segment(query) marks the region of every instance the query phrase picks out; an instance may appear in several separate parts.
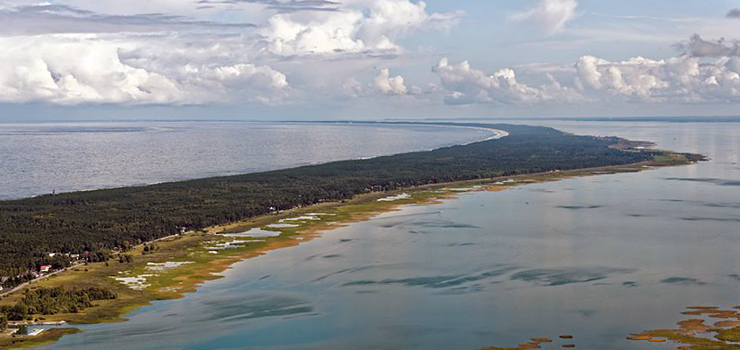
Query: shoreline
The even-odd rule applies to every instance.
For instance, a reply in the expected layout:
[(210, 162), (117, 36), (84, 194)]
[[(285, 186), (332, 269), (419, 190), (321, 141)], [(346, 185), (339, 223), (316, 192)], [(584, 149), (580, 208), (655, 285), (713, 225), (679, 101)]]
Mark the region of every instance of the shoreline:
[[(345, 202), (328, 202), (261, 216), (247, 220), (213, 227), (179, 236), (160, 239), (161, 250), (145, 256), (141, 245), (130, 252), (136, 257), (132, 264), (97, 263), (79, 266), (41, 281), (35, 281), (26, 287), (77, 285), (87, 283), (91, 285), (106, 285), (119, 294), (119, 299), (101, 302), (79, 314), (63, 314), (44, 317), (43, 322), (69, 321), (68, 327), (83, 324), (124, 321), (127, 314), (156, 300), (177, 299), (197, 290), (205, 282), (223, 277), (220, 273), (230, 268), (236, 263), (280, 249), (299, 245), (315, 238), (327, 231), (361, 221), (365, 221), (385, 212), (394, 211), (403, 206), (429, 204), (458, 197), (462, 192), (454, 190), (464, 188), (468, 191), (499, 191), (521, 185), (562, 180), (577, 177), (635, 172), (669, 166), (691, 165), (701, 158), (697, 156), (663, 151), (654, 151), (661, 153), (661, 157), (638, 163), (552, 172), (526, 174), (421, 186), (386, 192), (376, 192), (358, 196)], [(218, 233), (238, 233), (282, 223), (287, 219), (314, 216), (316, 219), (293, 220), (294, 227), (267, 228), (272, 231), (280, 232), (280, 236), (244, 239), (225, 236)], [(5, 346), (12, 348), (28, 346), (30, 341), (37, 345), (40, 337), (44, 337), (43, 343), (56, 341), (68, 332), (79, 332), (77, 328), (57, 328), (55, 332), (45, 331), (38, 337), (16, 338), (16, 343), (6, 344), (0, 336), (0, 347)], [(130, 285), (118, 282), (114, 278), (139, 278), (145, 274), (146, 285), (137, 290)], [(150, 268), (176, 262), (184, 264), (157, 272)], [(1, 300), (0, 304), (6, 304), (19, 298), (20, 290)], [(212, 255), (212, 248), (221, 244), (233, 244), (234, 248), (222, 248)], [(409, 196), (393, 200), (381, 200), (404, 194)]]

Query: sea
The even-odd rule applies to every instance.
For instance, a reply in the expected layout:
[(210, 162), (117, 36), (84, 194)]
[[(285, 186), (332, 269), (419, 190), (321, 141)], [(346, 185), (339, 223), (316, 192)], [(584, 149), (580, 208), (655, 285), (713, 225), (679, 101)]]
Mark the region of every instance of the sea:
[[(568, 334), (577, 348), (594, 350), (675, 349), (675, 344), (628, 341), (626, 335), (652, 329), (675, 328), (687, 306), (734, 307), (740, 303), (740, 122), (666, 122), (650, 120), (510, 120), (511, 124), (548, 125), (574, 134), (609, 135), (654, 142), (658, 148), (705, 154), (710, 160), (692, 165), (646, 170), (642, 172), (574, 178), (555, 182), (523, 185), (499, 192), (466, 192), (453, 199), (430, 205), (409, 205), (371, 219), (328, 231), (315, 240), (241, 262), (182, 299), (154, 302), (131, 313), (126, 322), (79, 326), (84, 332), (41, 347), (56, 350), (139, 349), (143, 350), (310, 349), (449, 349), (472, 350), (491, 346), (512, 347), (537, 336), (555, 339), (541, 348), (558, 350), (564, 344), (557, 335)], [(13, 197), (43, 193), (51, 190), (144, 183), (367, 156), (435, 147), (483, 136), (469, 129), (383, 126), (207, 124), (204, 130), (216, 130), (217, 137), (193, 125), (156, 126), (161, 130), (67, 133), (12, 134), (22, 148), (71, 147), (56, 138), (106, 145), (101, 151), (81, 146), (69, 155), (55, 150), (51, 159), (14, 161), (28, 169), (56, 164), (86, 172), (85, 163), (119, 170), (104, 173), (103, 180), (90, 185), (79, 178), (51, 181), (39, 173), (25, 190), (9, 190), (23, 181), (10, 178), (15, 185), (3, 185), (7, 195)], [(158, 161), (157, 165), (115, 164), (117, 154), (140, 159), (121, 148), (136, 138), (150, 140), (151, 144), (131, 146)], [(268, 129), (270, 137), (247, 131), (257, 126)], [(220, 161), (212, 163), (198, 159), (205, 153)], [(262, 141), (248, 141), (232, 128)], [(182, 149), (172, 149), (175, 137)], [(47, 151), (35, 149), (36, 158)], [(239, 147), (214, 146), (215, 142)], [(260, 146), (252, 151), (245, 143)], [(310, 150), (294, 148), (311, 144)], [(47, 141), (35, 143), (25, 138)]]
[(491, 131), (471, 128), (403, 125), (378, 125), (334, 123), (216, 122), (190, 122), (103, 122), (12, 124), (0, 124), (0, 200), (22, 198), (46, 194), (115, 187), (136, 186), (175, 181), (280, 169), (339, 160), (356, 159), (431, 149), (476, 141), (490, 137)]

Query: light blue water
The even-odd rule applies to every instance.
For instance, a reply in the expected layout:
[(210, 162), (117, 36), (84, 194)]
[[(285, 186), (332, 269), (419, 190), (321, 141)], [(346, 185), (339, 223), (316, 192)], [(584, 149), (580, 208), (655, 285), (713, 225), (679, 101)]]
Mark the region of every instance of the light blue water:
[[(657, 142), (663, 148), (708, 154), (713, 160), (695, 165), (646, 171), (639, 173), (598, 176), (522, 186), (498, 193), (469, 193), (437, 205), (415, 206), (325, 233), (321, 238), (239, 263), (225, 273), (225, 278), (213, 281), (184, 299), (157, 302), (132, 314), (130, 322), (84, 326), (82, 334), (70, 336), (46, 348), (59, 350), (80, 349), (473, 349), (489, 346), (512, 346), (534, 337), (554, 337), (564, 333), (573, 334), (580, 349), (674, 349), (674, 345), (626, 342), (627, 333), (674, 326), (686, 305), (734, 306), (740, 304), (740, 254), (740, 124), (653, 124), (548, 122), (564, 130), (578, 133), (612, 135)], [(543, 348), (558, 349), (560, 342)]]
[(299, 124), (243, 122), (131, 122), (121, 123), (0, 124), (0, 199), (18, 198), (50, 193), (138, 185), (287, 168), (302, 165), (431, 149), (485, 139), (491, 134), (486, 131), (461, 128), (421, 126)]

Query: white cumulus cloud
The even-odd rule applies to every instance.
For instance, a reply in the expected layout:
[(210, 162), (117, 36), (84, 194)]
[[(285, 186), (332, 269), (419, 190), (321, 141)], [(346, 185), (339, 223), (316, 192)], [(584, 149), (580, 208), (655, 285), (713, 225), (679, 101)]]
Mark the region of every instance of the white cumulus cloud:
[(390, 70), (386, 68), (381, 69), (380, 73), (374, 80), (374, 86), (379, 90), (384, 93), (389, 94), (403, 94), (407, 93), (408, 89), (405, 85), (405, 81), (403, 77), (399, 75), (394, 77), (390, 77)]
[[(467, 61), (454, 65), (443, 59), (433, 69), (440, 79), (448, 104), (462, 104), (485, 103), (519, 105), (529, 105), (545, 103), (601, 103), (605, 102), (670, 103), (715, 103), (740, 102), (740, 56), (719, 56), (711, 59), (686, 55), (664, 59), (653, 59), (637, 57), (622, 61), (612, 61), (588, 55), (582, 57), (575, 63), (556, 69), (551, 65), (541, 65), (542, 69), (539, 73), (536, 65), (527, 66), (525, 81), (547, 81), (536, 85), (523, 83), (513, 68), (500, 69), (491, 74), (486, 74), (482, 71), (471, 67)], [(557, 72), (557, 78), (549, 72)]]
[(538, 5), (528, 10), (514, 14), (509, 18), (515, 22), (521, 22), (532, 23), (549, 35), (554, 34), (563, 30), (567, 23), (575, 19), (578, 2), (575, 0), (541, 0)]
[(162, 50), (172, 53), (168, 57), (142, 56), (140, 47), (146, 47), (152, 44), (128, 39), (104, 37), (93, 34), (54, 35), (0, 37), (0, 95), (0, 101), (13, 103), (39, 101), (61, 104), (104, 103), (149, 104), (195, 104), (213, 102), (247, 101), (268, 103), (279, 98), (288, 90), (288, 84), (285, 75), (269, 67), (242, 62), (221, 65), (195, 61), (190, 57), (181, 57), (176, 54), (177, 48), (171, 47)]
[(291, 12), (278, 14), (270, 18), (267, 26), (259, 30), (268, 51), (281, 56), (350, 53), (398, 53), (401, 49), (394, 41), (397, 37), (411, 30), (427, 28), (444, 29), (454, 25), (459, 17), (460, 13), (428, 13), (424, 2), (415, 3), (408, 0), (353, 0), (342, 2), (334, 11)]
[[(404, 54), (397, 39), (412, 32), (426, 30), (447, 30), (459, 20), (462, 12), (436, 13), (428, 11), (426, 2), (414, 0), (313, 0), (309, 1), (257, 0), (134, 0), (127, 2), (108, 0), (59, 0), (48, 2), (26, 0), (0, 1), (0, 31), (0, 103), (42, 102), (56, 104), (141, 104), (288, 103), (314, 100), (318, 90), (329, 99), (349, 96), (406, 95), (419, 89), (412, 86), (407, 88), (402, 76), (390, 76), (389, 70), (376, 79), (361, 75), (376, 61)], [(360, 85), (355, 77), (367, 82)]]
[(705, 102), (740, 101), (740, 59), (736, 57), (726, 56), (707, 61), (697, 57), (684, 56), (658, 60), (638, 57), (623, 61), (615, 62), (584, 55), (576, 64), (577, 72), (576, 80), (584, 93), (604, 99), (610, 97), (619, 97), (642, 102), (663, 102), (700, 103)]
[(533, 87), (519, 82), (513, 69), (507, 68), (498, 70), (492, 74), (486, 74), (480, 70), (472, 68), (469, 62), (465, 61), (456, 65), (449, 63), (448, 59), (444, 58), (432, 69), (439, 77), (443, 87), (446, 91), (446, 103), (453, 104), (488, 103), (515, 104), (528, 104), (549, 101), (575, 101), (581, 98), (580, 94), (572, 89), (562, 86), (552, 79), (549, 84), (545, 84), (538, 87)]

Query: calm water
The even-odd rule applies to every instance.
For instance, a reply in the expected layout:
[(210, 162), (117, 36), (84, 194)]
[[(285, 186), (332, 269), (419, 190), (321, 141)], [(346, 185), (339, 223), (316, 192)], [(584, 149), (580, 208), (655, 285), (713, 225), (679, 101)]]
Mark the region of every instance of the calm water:
[(563, 333), (575, 334), (579, 349), (673, 349), (672, 345), (627, 342), (627, 333), (674, 326), (684, 307), (692, 305), (734, 306), (740, 304), (740, 238), (740, 124), (687, 124), (573, 123), (559, 122), (552, 125), (571, 132), (620, 136), (658, 142), (661, 148), (706, 153), (713, 161), (691, 166), (661, 169), (634, 174), (610, 175), (523, 186), (497, 193), (470, 193), (438, 205), (410, 207), (367, 221), (328, 232), (319, 239), (237, 264), (220, 280), (209, 282), (197, 292), (179, 300), (156, 302), (135, 312), (127, 323), (84, 326), (82, 334), (67, 337), (49, 348), (60, 350), (77, 349), (474, 349), (486, 346), (511, 346), (535, 336), (555, 337)]
[(197, 123), (173, 122), (139, 122), (135, 123), (0, 124), (0, 199), (18, 198), (57, 192), (137, 185), (286, 168), (294, 166), (423, 150), (486, 139), (491, 132), (473, 129), (423, 126), (397, 126), (256, 123), (252, 122)]

